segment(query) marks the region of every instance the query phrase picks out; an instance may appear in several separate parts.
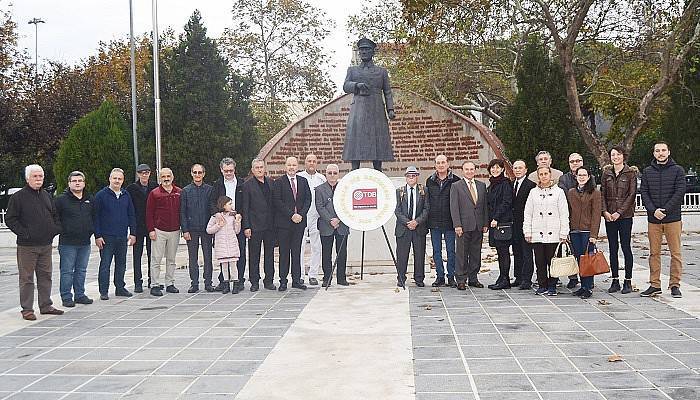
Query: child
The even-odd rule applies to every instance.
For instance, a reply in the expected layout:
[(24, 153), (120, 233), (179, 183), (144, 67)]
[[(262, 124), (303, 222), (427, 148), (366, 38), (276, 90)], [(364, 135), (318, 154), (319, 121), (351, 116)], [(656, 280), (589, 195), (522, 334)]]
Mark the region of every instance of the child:
[[(207, 233), (215, 235), (215, 244), (214, 248), (216, 258), (220, 265), (221, 270), (223, 275), (224, 264), (227, 266), (228, 278), (224, 283), (223, 294), (230, 293), (237, 294), (241, 290), (235, 279), (231, 290), (231, 265), (236, 269), (236, 265), (240, 255), (240, 251), (237, 236), (241, 229), (241, 215), (236, 213), (233, 209), (232, 199), (226, 196), (220, 196), (217, 201), (217, 207), (220, 212), (217, 213), (210, 218), (206, 229)], [(233, 277), (238, 277), (237, 270), (234, 271)]]

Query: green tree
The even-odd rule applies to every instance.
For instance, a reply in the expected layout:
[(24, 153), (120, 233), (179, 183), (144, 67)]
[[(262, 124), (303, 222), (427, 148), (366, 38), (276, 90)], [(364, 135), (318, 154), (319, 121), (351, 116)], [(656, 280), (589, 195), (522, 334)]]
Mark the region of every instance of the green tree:
[[(232, 157), (241, 165), (248, 164), (259, 147), (249, 100), (252, 92), (251, 81), (232, 73), (225, 58), (220, 53), (217, 42), (208, 37), (199, 11), (194, 11), (174, 48), (164, 51), (160, 67), (160, 78), (162, 137), (162, 166), (172, 168), (178, 185), (186, 185), (191, 179), (189, 173), (191, 165), (196, 162), (204, 165), (210, 179), (218, 175), (218, 163), (224, 157)], [(144, 162), (152, 162), (155, 158), (149, 149), (154, 148), (153, 141), (154, 134), (153, 107), (150, 103), (144, 116), (141, 132), (144, 136)]]
[(566, 172), (568, 168), (568, 155), (572, 152), (584, 153), (585, 148), (576, 132), (566, 105), (566, 96), (559, 65), (548, 57), (547, 49), (538, 38), (532, 37), (522, 52), (522, 59), (517, 73), (518, 92), (512, 104), (506, 108), (502, 120), (496, 125), (496, 133), (504, 144), (507, 155), (511, 161), (522, 158), (531, 170), (535, 167), (534, 156), (538, 151), (547, 150), (552, 154), (553, 166)]
[(133, 176), (133, 156), (131, 150), (130, 132), (125, 121), (117, 107), (109, 101), (105, 101), (97, 110), (89, 113), (79, 120), (70, 130), (67, 137), (61, 143), (53, 168), (57, 181), (57, 189), (60, 191), (66, 188), (68, 175), (71, 171), (80, 170), (86, 175), (86, 187), (89, 192), (93, 193), (107, 184), (110, 171), (115, 167), (119, 167), (125, 170), (126, 177)]

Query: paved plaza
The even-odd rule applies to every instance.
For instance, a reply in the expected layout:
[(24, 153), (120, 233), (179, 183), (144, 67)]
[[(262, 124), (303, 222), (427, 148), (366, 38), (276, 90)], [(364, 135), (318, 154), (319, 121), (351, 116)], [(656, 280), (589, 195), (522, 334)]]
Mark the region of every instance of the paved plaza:
[[(598, 277), (593, 298), (584, 301), (569, 295), (569, 289), (560, 288), (558, 298), (535, 296), (531, 291), (474, 289), (461, 292), (447, 288), (413, 287), (398, 291), (390, 267), (372, 267), (363, 278), (351, 276), (351, 286), (281, 292), (264, 290), (225, 295), (218, 293), (185, 294), (189, 281), (187, 269), (178, 268), (175, 280), (182, 293), (155, 298), (145, 293), (128, 299), (113, 297), (107, 301), (99, 301), (96, 288), (97, 252), (93, 253), (88, 272), (87, 293), (97, 301), (89, 306), (78, 305), (61, 316), (41, 316), (33, 323), (20, 320), (14, 249), (0, 249), (0, 399), (144, 399), (159, 395), (177, 399), (222, 398), (255, 399), (447, 399), (700, 399), (700, 241), (696, 235), (684, 235), (684, 299), (671, 299), (667, 292), (658, 299), (641, 299), (637, 293), (608, 295), (609, 277)], [(635, 238), (635, 285), (643, 290), (647, 286), (646, 243), (642, 235)], [(481, 280), (485, 285), (495, 281), (497, 270), (487, 249)], [(54, 265), (54, 301), (59, 308), (57, 258)], [(178, 267), (185, 264), (186, 250), (182, 245), (178, 253)], [(609, 362), (609, 356), (620, 355), (621, 361)], [(429, 284), (435, 276), (433, 270), (425, 280)]]

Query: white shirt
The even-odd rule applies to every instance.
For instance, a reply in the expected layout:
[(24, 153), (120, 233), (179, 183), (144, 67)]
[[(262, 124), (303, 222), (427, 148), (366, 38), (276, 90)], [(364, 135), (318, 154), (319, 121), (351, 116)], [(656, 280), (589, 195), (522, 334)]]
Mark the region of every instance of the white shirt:
[[(414, 220), (417, 216), (416, 210), (417, 204), (418, 185), (417, 185), (412, 188), (408, 185), (406, 185), (406, 194), (407, 196), (411, 196), (411, 189), (413, 189), (413, 202), (412, 204), (413, 208), (412, 212)], [(411, 202), (409, 200), (407, 197), (407, 204)]]
[(122, 191), (121, 190), (117, 192), (118, 191), (114, 191), (110, 186), (110, 189), (114, 192), (117, 199), (119, 199), (122, 194)]
[(515, 181), (517, 185), (517, 190), (515, 194), (517, 197), (517, 195), (519, 192), (525, 179), (527, 179), (527, 176), (523, 176), (523, 177), (516, 179), (516, 181)]
[(297, 176), (304, 177), (308, 181), (311, 193), (311, 206), (307, 215), (307, 219), (311, 221), (319, 218), (319, 215), (316, 209), (315, 200), (315, 188), (326, 182), (326, 178), (321, 173), (317, 172), (312, 175), (305, 170), (298, 173), (297, 172)]
[(234, 177), (233, 180), (229, 181), (225, 179), (223, 181), (225, 188), (226, 192), (226, 196), (232, 199), (232, 201), (233, 209), (236, 210), (236, 196), (237, 178)]

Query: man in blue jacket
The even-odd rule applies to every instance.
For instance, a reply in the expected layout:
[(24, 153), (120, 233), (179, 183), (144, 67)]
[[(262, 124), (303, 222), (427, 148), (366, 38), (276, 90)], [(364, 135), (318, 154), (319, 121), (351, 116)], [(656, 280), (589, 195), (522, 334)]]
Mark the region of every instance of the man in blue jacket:
[(681, 207), (686, 189), (685, 170), (670, 157), (671, 153), (668, 143), (658, 141), (654, 146), (653, 153), (654, 159), (651, 164), (643, 170), (640, 191), (648, 218), (648, 230), (650, 254), (649, 258), (650, 274), (650, 287), (639, 295), (643, 297), (651, 297), (661, 294), (661, 258), (660, 258), (662, 239), (665, 235), (671, 255), (670, 278), (669, 286), (673, 297), (679, 298), (683, 295), (679, 289), (682, 271), (681, 236), (682, 227), (681, 214)]
[(95, 196), (94, 202), (95, 216), (94, 222), (95, 242), (100, 250), (100, 259), (98, 281), (101, 300), (108, 300), (109, 279), (111, 262), (114, 257), (115, 265), (114, 276), (115, 296), (129, 297), (133, 295), (125, 287), (124, 277), (126, 268), (126, 260), (127, 246), (133, 245), (136, 240), (134, 233), (136, 229), (135, 210), (129, 194), (126, 190), (122, 190), (125, 175), (123, 170), (115, 167), (111, 172), (109, 178), (109, 185), (98, 192)]

